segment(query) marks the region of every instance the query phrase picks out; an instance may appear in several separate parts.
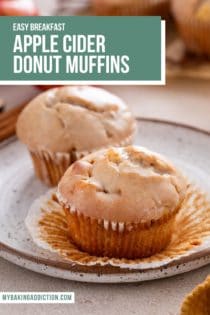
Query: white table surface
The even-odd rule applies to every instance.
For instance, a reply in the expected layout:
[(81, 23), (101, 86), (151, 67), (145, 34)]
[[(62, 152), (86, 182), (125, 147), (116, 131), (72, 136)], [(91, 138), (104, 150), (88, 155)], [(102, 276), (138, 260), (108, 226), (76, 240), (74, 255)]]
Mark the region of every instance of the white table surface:
[[(0, 258), (0, 291), (75, 291), (76, 301), (75, 305), (0, 305), (0, 315), (26, 314), (40, 315), (48, 314), (53, 315), (58, 314), (67, 315), (99, 315), (103, 314), (118, 315), (138, 314), (143, 315), (172, 315), (179, 314), (180, 305), (185, 295), (190, 291), (210, 273), (210, 266), (171, 278), (136, 284), (121, 284), (117, 285), (91, 284), (79, 283), (52, 278), (31, 272), (14, 265)], [(135, 115), (169, 120), (183, 123), (210, 131), (210, 82), (204, 82), (193, 80), (169, 80), (166, 87), (106, 87), (110, 90), (123, 97), (131, 107)], [(38, 93), (38, 89), (31, 87), (6, 87), (0, 87), (0, 97), (6, 99), (9, 107), (19, 103)], [(44, 14), (49, 14), (49, 9), (56, 8), (53, 0), (37, 0), (38, 3)]]

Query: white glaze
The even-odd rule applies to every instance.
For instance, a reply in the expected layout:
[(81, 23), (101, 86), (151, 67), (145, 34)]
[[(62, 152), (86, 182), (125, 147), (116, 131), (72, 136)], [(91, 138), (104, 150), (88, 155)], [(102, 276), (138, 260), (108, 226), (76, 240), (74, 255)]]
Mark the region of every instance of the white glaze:
[[(198, 268), (210, 262), (210, 256), (204, 254), (201, 258), (185, 264), (180, 262), (178, 269), (176, 266), (163, 269), (159, 268), (145, 272), (145, 266), (142, 265), (142, 271), (129, 274), (115, 274), (111, 277), (104, 274), (99, 277), (95, 274), (85, 273), (81, 279), (80, 274), (61, 268), (56, 268), (49, 266), (44, 266), (40, 261), (44, 258), (53, 261), (64, 262), (59, 256), (46, 250), (38, 248), (31, 240), (23, 222), (32, 201), (42, 194), (46, 192), (47, 188), (34, 177), (32, 166), (24, 146), (15, 142), (1, 149), (0, 180), (0, 189), (4, 192), (0, 197), (0, 219), (1, 223), (0, 236), (0, 241), (13, 250), (20, 251), (20, 256), (13, 252), (9, 253), (3, 249), (0, 251), (0, 255), (5, 258), (29, 269), (56, 277), (80, 281), (103, 282), (125, 282), (142, 281), (166, 277)], [(144, 122), (139, 122), (139, 131), (136, 143), (142, 145), (166, 155), (195, 182), (205, 190), (210, 192), (210, 162), (208, 157), (210, 156), (210, 138), (204, 134), (183, 128), (166, 125), (160, 123)], [(21, 253), (37, 258), (37, 262), (32, 262), (30, 259), (22, 258)], [(208, 248), (210, 244), (206, 244)]]

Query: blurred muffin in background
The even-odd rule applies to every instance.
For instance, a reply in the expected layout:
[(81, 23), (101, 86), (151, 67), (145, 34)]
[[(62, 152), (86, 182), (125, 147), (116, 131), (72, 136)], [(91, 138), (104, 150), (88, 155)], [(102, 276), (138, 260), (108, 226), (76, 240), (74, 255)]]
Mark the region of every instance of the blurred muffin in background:
[(169, 0), (91, 0), (92, 2), (92, 7), (94, 11), (97, 15), (109, 15), (113, 16), (124, 15), (132, 15), (136, 16), (141, 15), (159, 15), (163, 17), (167, 16), (167, 15), (169, 11)]
[(37, 177), (41, 179), (46, 184), (52, 186), (56, 185), (70, 164), (74, 162), (92, 151), (114, 145), (124, 145), (132, 142), (133, 135), (135, 128), (135, 121), (126, 104), (118, 97), (103, 89), (87, 86), (67, 86), (63, 87), (51, 89), (39, 95), (29, 103), (20, 115), (17, 124), (17, 134), (19, 138), (27, 147), (31, 155)]
[(204, 55), (210, 57), (210, 0), (188, 0), (185, 2), (181, 0), (172, 0), (172, 12), (174, 17), (176, 21), (177, 26), (181, 36), (185, 43), (187, 48), (189, 51), (198, 55)]

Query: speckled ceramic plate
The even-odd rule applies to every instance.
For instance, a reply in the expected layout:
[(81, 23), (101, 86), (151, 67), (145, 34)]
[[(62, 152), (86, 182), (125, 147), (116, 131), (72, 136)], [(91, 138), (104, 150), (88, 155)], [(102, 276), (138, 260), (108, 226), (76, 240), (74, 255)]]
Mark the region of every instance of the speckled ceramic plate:
[[(0, 188), (1, 192), (0, 199), (0, 256), (14, 263), (31, 270), (51, 276), (72, 280), (92, 282), (105, 282), (110, 283), (143, 281), (166, 277), (185, 272), (198, 268), (210, 262), (210, 244), (206, 244), (205, 248), (197, 247), (192, 254), (178, 260), (174, 259), (163, 267), (151, 265), (144, 268), (138, 269), (121, 268), (111, 265), (99, 266), (87, 266), (69, 262), (57, 254), (37, 247), (32, 241), (30, 236), (25, 228), (24, 221), (31, 203), (38, 197), (49, 189), (43, 185), (35, 178), (30, 160), (25, 147), (15, 140), (11, 142), (0, 146)], [(191, 181), (195, 183), (206, 193), (210, 192), (210, 137), (208, 133), (184, 126), (163, 122), (140, 119), (138, 125), (138, 132), (136, 138), (136, 143), (163, 154), (169, 158), (188, 176)]]

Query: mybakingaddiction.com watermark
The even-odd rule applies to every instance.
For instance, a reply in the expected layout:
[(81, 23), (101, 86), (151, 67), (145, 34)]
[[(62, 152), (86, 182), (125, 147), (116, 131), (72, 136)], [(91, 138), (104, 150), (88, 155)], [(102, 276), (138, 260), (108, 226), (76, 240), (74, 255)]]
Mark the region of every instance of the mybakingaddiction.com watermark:
[(34, 303), (45, 304), (71, 304), (75, 303), (75, 293), (73, 292), (0, 292), (0, 304), (30, 304)]

